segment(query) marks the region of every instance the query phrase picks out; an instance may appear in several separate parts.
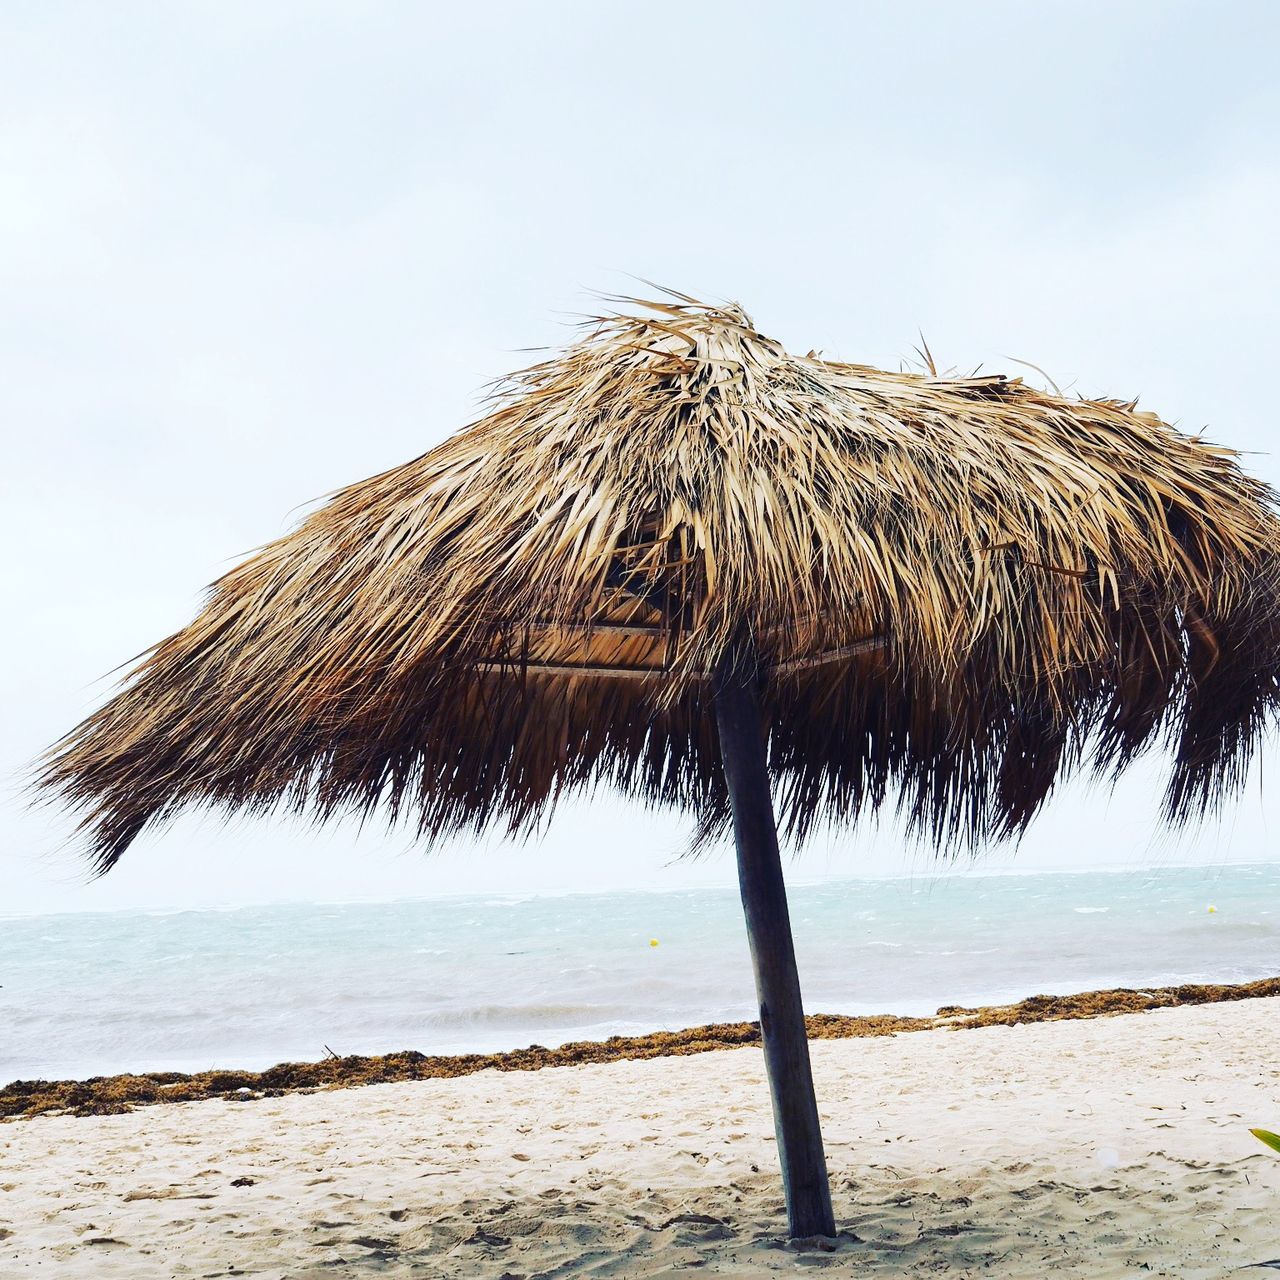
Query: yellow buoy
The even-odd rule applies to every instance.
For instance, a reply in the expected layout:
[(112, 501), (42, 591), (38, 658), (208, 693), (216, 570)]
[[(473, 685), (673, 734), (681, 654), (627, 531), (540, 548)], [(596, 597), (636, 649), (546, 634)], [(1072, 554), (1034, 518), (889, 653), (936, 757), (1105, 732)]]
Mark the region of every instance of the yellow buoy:
[(1207, 909), (1209, 913), (1216, 913), (1216, 906), (1210, 904)]
[(649, 943), (650, 947), (659, 947), (659, 940), (655, 938), (650, 938)]

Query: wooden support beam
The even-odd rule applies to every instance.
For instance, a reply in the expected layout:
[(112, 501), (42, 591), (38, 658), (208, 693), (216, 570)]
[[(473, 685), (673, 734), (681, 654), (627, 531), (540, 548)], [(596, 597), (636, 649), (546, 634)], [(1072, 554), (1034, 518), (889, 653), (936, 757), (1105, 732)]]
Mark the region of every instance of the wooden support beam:
[[(522, 662), (516, 655), (504, 661), (495, 660), (478, 663), (480, 671), (562, 676), (591, 676), (606, 678), (649, 680), (669, 677), (672, 673), (668, 668), (582, 663), (562, 663), (538, 661)], [(826, 652), (790, 660), (763, 669), (771, 677), (784, 676), (797, 671), (835, 662), (883, 647), (887, 644), (887, 636), (873, 636)], [(640, 628), (616, 627), (616, 633), (662, 636), (667, 633)], [(712, 672), (689, 672), (689, 678), (697, 680), (710, 679)], [(608, 632), (609, 628), (602, 626), (595, 629)]]
[(545, 631), (560, 631), (584, 635), (596, 634), (641, 637), (662, 638), (671, 634), (669, 629), (649, 624), (604, 622), (596, 623), (565, 623), (550, 621), (537, 621), (528, 624), (530, 632)]
[(766, 736), (758, 698), (755, 654), (748, 643), (728, 652), (716, 673), (714, 702), (723, 768), (731, 805), (741, 893), (756, 984), (765, 1061), (770, 1090), (790, 1233), (793, 1237), (834, 1236), (835, 1228), (812, 1071), (769, 781)]
[(496, 673), (565, 676), (586, 676), (604, 678), (642, 680), (667, 677), (670, 673), (660, 668), (645, 668), (596, 664), (552, 663), (531, 661), (522, 663), (517, 657), (506, 661), (485, 661), (477, 664), (479, 671)]
[(774, 665), (766, 669), (770, 676), (786, 675), (796, 671), (827, 664), (885, 647), (888, 637), (881, 635), (868, 637), (844, 646), (812, 655), (788, 660)]

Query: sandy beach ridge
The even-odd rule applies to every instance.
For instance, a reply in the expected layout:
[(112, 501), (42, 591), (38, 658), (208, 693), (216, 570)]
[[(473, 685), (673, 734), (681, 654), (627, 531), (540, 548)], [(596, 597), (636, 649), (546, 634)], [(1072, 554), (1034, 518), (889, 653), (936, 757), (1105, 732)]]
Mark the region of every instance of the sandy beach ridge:
[(730, 1051), (568, 1065), (556, 1070), (483, 1069), (464, 1076), (286, 1093), (240, 1104), (252, 1094), (103, 1115), (41, 1115), (0, 1124), (0, 1277), (56, 1275), (62, 1280), (182, 1280), (230, 1275), (276, 1280), (384, 1277), (560, 1280), (570, 1277), (774, 1276), (812, 1270), (871, 1277), (957, 1277), (1220, 1280), (1279, 1259), (1280, 1160), (1248, 1132), (1254, 1126), (1280, 1127), (1280, 997), (1236, 998), (1108, 1016), (1072, 1016), (896, 1034), (818, 1040), (812, 1045), (839, 1236), (824, 1248), (798, 1251), (787, 1242), (762, 1051), (750, 1042)]

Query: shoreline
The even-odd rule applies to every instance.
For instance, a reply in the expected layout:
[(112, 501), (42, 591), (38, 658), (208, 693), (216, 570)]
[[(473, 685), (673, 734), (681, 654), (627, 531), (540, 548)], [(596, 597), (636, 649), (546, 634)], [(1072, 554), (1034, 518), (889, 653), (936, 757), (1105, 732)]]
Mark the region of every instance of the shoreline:
[[(315, 1062), (282, 1063), (262, 1071), (214, 1070), (197, 1073), (166, 1072), (130, 1073), (76, 1080), (16, 1080), (0, 1089), (0, 1122), (44, 1115), (98, 1116), (125, 1113), (142, 1106), (218, 1099), (242, 1101), (419, 1080), (456, 1078), (487, 1070), (529, 1072), (552, 1067), (684, 1056), (759, 1044), (758, 1023), (744, 1022), (700, 1026), (677, 1031), (568, 1043), (553, 1049), (535, 1045), (523, 1049), (487, 1054), (427, 1055), (411, 1050), (372, 1056), (334, 1056)], [(1190, 1005), (1206, 1005), (1280, 996), (1279, 976), (1240, 984), (1184, 984), (1176, 987), (1118, 988), (1060, 996), (1035, 995), (1013, 1004), (975, 1008), (943, 1005), (932, 1017), (812, 1014), (807, 1019), (810, 1041), (893, 1036), (904, 1032), (969, 1029), (1108, 1017)]]

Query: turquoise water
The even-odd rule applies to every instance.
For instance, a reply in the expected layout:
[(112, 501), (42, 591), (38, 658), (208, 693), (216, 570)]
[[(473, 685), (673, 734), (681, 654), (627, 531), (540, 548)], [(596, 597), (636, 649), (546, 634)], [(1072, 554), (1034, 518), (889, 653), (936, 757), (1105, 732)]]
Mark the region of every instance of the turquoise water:
[[(414, 1048), (427, 1052), (491, 1050), (753, 1017), (755, 1004), (740, 907), (732, 889), (530, 898), (494, 896), (339, 905), (280, 905), (172, 913), (86, 913), (13, 918), (0, 922), (0, 1083), (17, 1078), (82, 1076), (127, 1070), (265, 1066), (281, 1060)], [(1280, 864), (1112, 873), (959, 875), (890, 880), (843, 880), (793, 887), (790, 906), (809, 1011), (928, 1013), (945, 1003), (974, 1004), (1105, 987), (1240, 981), (1280, 974)]]

